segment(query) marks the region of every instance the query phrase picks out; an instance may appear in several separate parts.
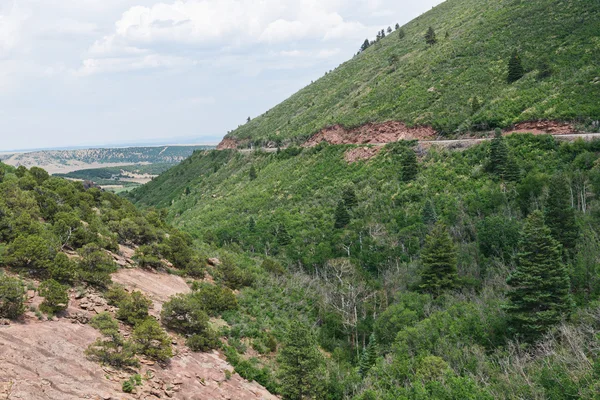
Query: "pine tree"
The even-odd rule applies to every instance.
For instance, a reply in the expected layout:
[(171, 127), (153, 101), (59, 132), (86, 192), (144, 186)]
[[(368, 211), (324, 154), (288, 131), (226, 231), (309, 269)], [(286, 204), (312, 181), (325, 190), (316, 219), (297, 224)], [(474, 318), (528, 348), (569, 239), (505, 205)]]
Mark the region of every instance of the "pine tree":
[(508, 72), (507, 81), (509, 84), (517, 81), (523, 77), (524, 73), (524, 69), (521, 63), (521, 60), (519, 56), (517, 51), (514, 51), (510, 58), (508, 62)]
[(378, 345), (374, 334), (372, 333), (369, 338), (369, 342), (366, 348), (364, 349), (359, 361), (359, 369), (360, 375), (364, 377), (369, 371), (375, 363), (377, 358), (378, 352)]
[(361, 52), (364, 52), (369, 46), (370, 48), (370, 43), (368, 39), (365, 39), (365, 40), (362, 45), (360, 49)]
[(386, 36), (385, 31), (383, 28), (381, 31), (381, 38), (384, 38)]
[(432, 46), (436, 44), (437, 42), (437, 40), (435, 32), (433, 28), (431, 27), (430, 26), (425, 36), (425, 40), (428, 45)]
[(399, 29), (398, 34), (399, 38), (402, 39), (406, 36), (406, 34), (404, 30), (403, 29)]
[(286, 246), (290, 244), (291, 242), (291, 237), (287, 230), (286, 226), (282, 223), (278, 227), (276, 236), (277, 242), (280, 246)]
[(574, 250), (579, 234), (579, 230), (575, 216), (575, 210), (571, 207), (569, 187), (565, 177), (561, 175), (553, 175), (550, 180), (548, 189), (548, 195), (544, 209), (545, 213), (545, 221), (550, 230), (552, 235), (563, 247), (568, 252)]
[(255, 180), (257, 177), (257, 173), (255, 168), (254, 165), (251, 165), (249, 172), (249, 179), (251, 180)]
[(402, 152), (401, 165), (401, 177), (402, 181), (407, 182), (414, 180), (416, 178), (418, 171), (418, 166), (417, 161), (416, 154), (412, 149), (407, 148)]
[(565, 267), (561, 262), (560, 245), (551, 235), (550, 230), (544, 223), (543, 216), (540, 211), (535, 211), (527, 218), (522, 233), (520, 251), (516, 269), (506, 281), (511, 286), (508, 294), (509, 304), (505, 307), (510, 316), (510, 326), (525, 342), (531, 342), (540, 337), (563, 318), (569, 315), (572, 305), (569, 276)]
[(315, 338), (309, 328), (300, 323), (294, 323), (290, 327), (285, 339), (283, 346), (278, 358), (280, 366), (278, 376), (281, 383), (281, 392), (283, 399), (288, 400), (319, 399), (322, 396), (325, 371), (324, 364), (324, 359), (317, 346)]
[(424, 224), (427, 225), (432, 225), (436, 223), (437, 221), (437, 216), (435, 208), (433, 202), (429, 199), (427, 199), (424, 205), (422, 212), (422, 219)]
[(421, 257), (423, 265), (423, 270), (421, 274), (421, 282), (420, 287), (423, 291), (438, 295), (443, 291), (454, 287), (458, 278), (457, 269), (457, 250), (447, 229), (443, 224), (438, 223), (427, 237), (426, 241), (421, 253)]
[(510, 154), (509, 150), (505, 142), (500, 129), (496, 129), (495, 136), (490, 145), (490, 154), (487, 168), (488, 172), (494, 174), (501, 179), (510, 181), (519, 180), (520, 172), (515, 160)]
[(472, 106), (472, 114), (475, 114), (481, 107), (481, 105), (477, 96), (475, 96), (472, 101), (471, 108)]
[(390, 33), (392, 33), (392, 28), (388, 26), (387, 31), (388, 35)]
[(250, 217), (248, 224), (248, 230), (251, 232), (255, 232), (256, 228), (256, 223), (253, 217)]
[(342, 197), (345, 207), (350, 210), (357, 206), (358, 204), (358, 200), (355, 192), (353, 187), (349, 185), (344, 191), (342, 195)]
[(396, 30), (400, 29), (400, 27), (399, 23), (396, 23), (395, 27), (395, 31)]
[(335, 222), (334, 226), (336, 229), (340, 229), (345, 227), (346, 226), (347, 226), (350, 221), (350, 216), (343, 201), (339, 201), (335, 211), (334, 217), (335, 215)]

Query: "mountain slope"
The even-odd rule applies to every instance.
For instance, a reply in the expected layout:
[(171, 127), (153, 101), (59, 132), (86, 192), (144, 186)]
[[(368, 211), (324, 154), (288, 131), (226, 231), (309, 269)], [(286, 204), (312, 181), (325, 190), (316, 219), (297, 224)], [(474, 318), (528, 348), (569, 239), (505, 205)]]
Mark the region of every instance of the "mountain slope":
[[(340, 124), (346, 127), (355, 127), (366, 123), (396, 120), (411, 125), (429, 125), (442, 134), (510, 126), (518, 122), (543, 119), (581, 122), (588, 130), (592, 121), (600, 119), (600, 33), (597, 22), (600, 17), (600, 2), (584, 0), (529, 0), (448, 0), (404, 26), (405, 37), (400, 38), (397, 30), (265, 113), (227, 135), (223, 144), (227, 147), (271, 144), (302, 143), (324, 127)], [(518, 52), (526, 72), (523, 78), (512, 84), (507, 83), (507, 63), (514, 50)], [(437, 32), (438, 43), (430, 47), (425, 43), (424, 35), (430, 25)], [(551, 75), (545, 78), (537, 77), (543, 63), (550, 67)]]

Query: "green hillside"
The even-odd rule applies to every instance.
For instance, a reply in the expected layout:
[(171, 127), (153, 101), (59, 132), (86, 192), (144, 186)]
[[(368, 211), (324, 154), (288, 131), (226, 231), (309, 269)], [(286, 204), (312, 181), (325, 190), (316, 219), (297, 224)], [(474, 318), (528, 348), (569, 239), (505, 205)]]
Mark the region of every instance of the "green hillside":
[[(326, 75), (267, 112), (228, 134), (226, 138), (239, 140), (241, 145), (275, 143), (302, 142), (324, 127), (336, 124), (351, 128), (365, 123), (397, 120), (412, 125), (430, 125), (443, 134), (511, 126), (516, 122), (542, 119), (574, 121), (583, 129), (598, 129), (591, 123), (600, 119), (600, 30), (597, 22), (600, 18), (600, 2), (585, 0), (448, 0), (402, 27), (403, 38), (395, 31)], [(515, 83), (507, 83), (508, 61), (516, 50), (526, 74)], [(424, 35), (430, 26), (435, 30), (438, 41), (434, 46), (426, 45)]]
[[(349, 164), (344, 157), (353, 145), (322, 145), (309, 149), (291, 147), (278, 153), (221, 151), (199, 153), (128, 195), (140, 206), (164, 206), (172, 223), (200, 240), (229, 251), (265, 260), (253, 284), (239, 292), (240, 310), (222, 315), (228, 324), (227, 358), (241, 375), (258, 381), (276, 393), (286, 393), (285, 374), (290, 374), (282, 349), (301, 339), (290, 339), (295, 326), (313, 327), (307, 349), (321, 348), (328, 356), (314, 365), (319, 377), (314, 377), (316, 398), (347, 399), (593, 399), (598, 379), (600, 324), (597, 313), (600, 296), (600, 275), (597, 250), (600, 246), (600, 141), (560, 143), (552, 137), (516, 134), (459, 151), (433, 149), (424, 153), (411, 142), (388, 143), (373, 159)], [(552, 287), (537, 288), (530, 299), (547, 296), (543, 307), (554, 304), (558, 313), (532, 330), (517, 322), (518, 298), (515, 280), (526, 278), (527, 254), (536, 254), (543, 270), (557, 273)], [(571, 321), (557, 330), (562, 316)]]

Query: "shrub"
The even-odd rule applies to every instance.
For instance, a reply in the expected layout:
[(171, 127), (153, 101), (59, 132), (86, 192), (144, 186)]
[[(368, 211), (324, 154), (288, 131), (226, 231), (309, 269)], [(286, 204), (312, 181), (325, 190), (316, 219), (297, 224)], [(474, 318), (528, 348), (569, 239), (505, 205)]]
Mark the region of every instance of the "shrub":
[(165, 361), (172, 357), (171, 340), (167, 333), (162, 329), (157, 321), (154, 318), (150, 317), (145, 320), (137, 324), (133, 331), (132, 340), (136, 345), (136, 350), (153, 359), (160, 361)]
[(209, 284), (203, 284), (191, 295), (192, 301), (197, 302), (198, 307), (203, 307), (209, 316), (216, 316), (224, 311), (236, 309), (238, 307), (237, 300), (234, 294), (230, 289)]
[(195, 334), (188, 337), (186, 341), (186, 345), (193, 351), (198, 352), (205, 352), (210, 350), (215, 349), (220, 347), (220, 343), (214, 332), (209, 330), (202, 334)]
[(39, 293), (44, 299), (40, 306), (41, 311), (47, 314), (54, 314), (67, 308), (69, 299), (67, 291), (67, 287), (52, 279), (42, 282), (39, 288)]
[(153, 303), (139, 291), (135, 291), (117, 304), (118, 308), (117, 314), (117, 318), (131, 325), (135, 325), (145, 320), (148, 316), (148, 312), (149, 308)]
[(18, 279), (5, 276), (0, 276), (0, 317), (3, 318), (15, 319), (21, 316), (25, 311), (24, 299), (25, 293), (25, 288), (22, 282)]

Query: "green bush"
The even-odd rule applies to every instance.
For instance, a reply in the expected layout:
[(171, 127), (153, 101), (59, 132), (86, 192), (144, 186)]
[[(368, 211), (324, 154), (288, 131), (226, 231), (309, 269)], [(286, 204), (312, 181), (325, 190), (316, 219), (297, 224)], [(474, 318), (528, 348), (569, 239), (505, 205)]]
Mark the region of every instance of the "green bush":
[(40, 284), (39, 291), (40, 296), (44, 297), (44, 301), (40, 305), (40, 310), (47, 314), (55, 314), (66, 309), (68, 307), (69, 299), (67, 291), (67, 287), (52, 279), (44, 281)]
[(152, 304), (152, 301), (147, 298), (139, 291), (134, 291), (117, 304), (118, 310), (116, 315), (117, 319), (121, 320), (131, 325), (135, 325), (144, 321), (148, 318), (148, 312), (149, 308)]
[(132, 334), (132, 341), (136, 346), (136, 351), (152, 359), (160, 361), (165, 361), (172, 357), (171, 339), (165, 331), (161, 328), (159, 323), (154, 318), (150, 317), (142, 322), (139, 322), (135, 327)]
[(19, 279), (10, 277), (4, 275), (0, 275), (0, 318), (17, 319), (25, 312), (25, 286)]

